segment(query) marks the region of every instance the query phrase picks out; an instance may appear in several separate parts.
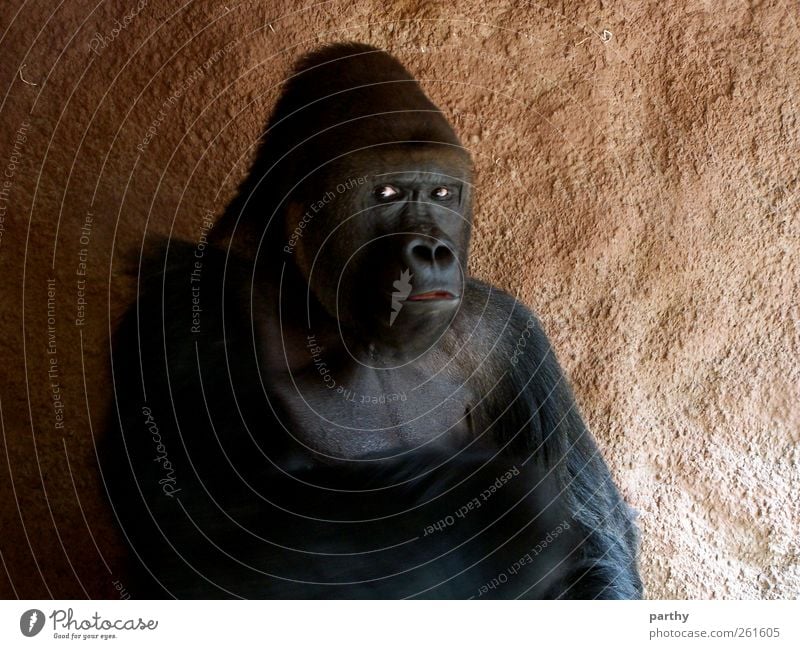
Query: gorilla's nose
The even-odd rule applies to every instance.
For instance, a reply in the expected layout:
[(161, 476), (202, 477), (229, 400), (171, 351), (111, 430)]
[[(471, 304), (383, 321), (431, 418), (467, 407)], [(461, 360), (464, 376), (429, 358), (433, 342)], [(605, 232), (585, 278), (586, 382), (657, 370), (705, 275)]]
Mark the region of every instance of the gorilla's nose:
[(448, 242), (433, 237), (419, 236), (411, 236), (404, 243), (402, 253), (403, 262), (418, 279), (423, 279), (433, 282), (451, 283), (457, 279), (457, 260)]

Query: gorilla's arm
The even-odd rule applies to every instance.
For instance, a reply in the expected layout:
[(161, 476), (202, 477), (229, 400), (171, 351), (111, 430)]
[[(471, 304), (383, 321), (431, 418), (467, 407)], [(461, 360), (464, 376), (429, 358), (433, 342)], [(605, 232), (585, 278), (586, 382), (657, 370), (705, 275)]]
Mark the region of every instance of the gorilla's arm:
[(522, 304), (497, 288), (470, 279), (462, 315), (451, 351), (459, 361), (462, 375), (471, 376), (475, 394), (485, 395), (473, 412), (477, 428), (518, 453), (531, 455), (544, 467), (553, 472), (582, 537), (580, 566), (576, 569), (572, 587), (564, 596), (576, 598), (638, 598), (642, 596), (642, 586), (636, 567), (638, 537), (631, 510), (622, 499), (591, 434), (584, 423), (568, 382), (538, 319)]

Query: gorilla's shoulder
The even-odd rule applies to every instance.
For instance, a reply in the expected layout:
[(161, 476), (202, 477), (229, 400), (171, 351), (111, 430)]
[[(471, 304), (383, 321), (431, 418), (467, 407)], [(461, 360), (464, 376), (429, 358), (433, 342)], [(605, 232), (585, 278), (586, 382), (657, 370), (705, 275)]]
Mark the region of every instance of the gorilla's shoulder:
[(520, 354), (515, 351), (524, 339), (524, 355), (529, 362), (535, 362), (547, 354), (549, 343), (535, 314), (519, 300), (503, 290), (474, 278), (468, 278), (465, 286), (461, 309), (451, 328), (455, 345), (460, 349), (467, 345), (474, 349), (474, 357), (489, 357), (507, 360)]
[(526, 327), (540, 327), (535, 314), (523, 303), (515, 297), (503, 290), (492, 285), (470, 277), (465, 284), (465, 294), (462, 300), (462, 325), (467, 325), (473, 328), (477, 327), (484, 334), (494, 334), (494, 338), (506, 335), (510, 333), (518, 333)]

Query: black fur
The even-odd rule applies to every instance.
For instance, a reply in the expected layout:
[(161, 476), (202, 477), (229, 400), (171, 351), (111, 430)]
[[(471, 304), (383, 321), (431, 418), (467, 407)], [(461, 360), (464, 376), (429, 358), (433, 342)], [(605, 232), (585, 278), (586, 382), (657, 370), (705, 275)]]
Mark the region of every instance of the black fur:
[[(116, 334), (113, 361), (116, 407), (102, 464), (111, 499), (135, 555), (140, 594), (153, 597), (509, 597), (638, 598), (643, 592), (636, 565), (637, 537), (633, 518), (581, 418), (554, 353), (535, 316), (512, 297), (465, 274), (471, 221), (471, 160), (444, 118), (398, 61), (365, 45), (345, 44), (326, 48), (302, 60), (278, 103), (250, 175), (216, 227), (211, 247), (171, 241), (153, 250), (139, 300)], [(389, 322), (391, 281), (410, 263), (414, 281), (445, 288), (458, 299), (404, 304)], [(460, 509), (511, 466), (518, 472), (481, 506), (451, 525), (412, 542), (426, 527)], [(293, 246), (287, 245), (304, 211), (326, 191), (356, 176), (369, 179), (326, 200)], [(552, 540), (522, 569), (507, 571), (549, 535)], [(376, 199), (375, 188), (387, 182), (399, 190), (398, 199)], [(440, 202), (430, 191), (444, 184), (449, 198)], [(199, 260), (199, 281), (191, 280)]]

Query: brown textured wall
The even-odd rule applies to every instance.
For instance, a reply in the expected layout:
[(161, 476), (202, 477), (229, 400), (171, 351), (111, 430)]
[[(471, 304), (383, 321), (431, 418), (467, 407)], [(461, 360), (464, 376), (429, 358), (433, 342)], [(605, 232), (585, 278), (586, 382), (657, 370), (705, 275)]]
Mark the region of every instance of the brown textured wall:
[[(800, 189), (800, 17), (794, 2), (543, 2), (330, 0), (306, 9), (296, 2), (147, 2), (135, 16), (135, 2), (65, 3), (8, 1), (0, 18), (0, 116), (0, 343), (2, 439), (0, 458), (0, 595), (27, 597), (114, 597), (122, 551), (100, 491), (94, 449), (111, 396), (108, 333), (132, 298), (133, 279), (123, 274), (146, 232), (197, 237), (205, 209), (219, 213), (245, 171), (250, 152), (294, 57), (321, 43), (349, 38), (382, 46), (402, 59), (455, 124), (476, 159), (478, 192), (472, 272), (510, 291), (537, 310), (573, 382), (580, 404), (627, 498), (639, 509), (643, 538), (642, 567), (649, 597), (796, 597), (800, 591), (798, 466), (800, 317), (798, 193)], [(65, 417), (58, 421), (51, 384), (58, 383)], [(48, 279), (53, 279), (54, 319), (48, 332)], [(77, 325), (79, 290), (85, 290), (85, 323)], [(88, 239), (80, 240), (87, 215), (92, 218)]]

